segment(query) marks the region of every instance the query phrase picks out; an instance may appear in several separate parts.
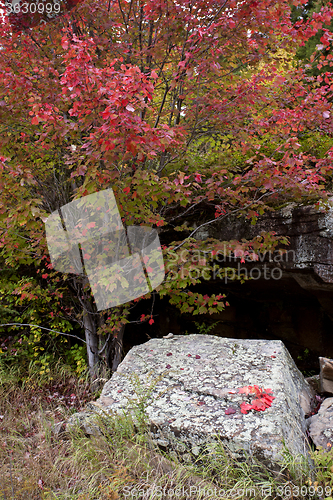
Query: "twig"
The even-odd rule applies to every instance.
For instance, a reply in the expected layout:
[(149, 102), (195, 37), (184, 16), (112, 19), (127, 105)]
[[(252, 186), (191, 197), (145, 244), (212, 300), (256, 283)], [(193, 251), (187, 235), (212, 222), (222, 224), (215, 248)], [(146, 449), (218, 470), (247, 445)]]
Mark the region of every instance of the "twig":
[(169, 223), (173, 221), (178, 218), (182, 217), (196, 206), (200, 204), (204, 199), (197, 202), (192, 205), (182, 213), (172, 218), (168, 221)]
[(248, 208), (255, 203), (256, 203), (266, 196), (269, 196), (278, 192), (280, 191), (278, 189), (277, 191), (269, 192), (270, 193), (265, 193), (260, 197), (256, 200), (255, 200), (244, 207), (241, 207), (231, 212), (224, 215), (211, 220), (204, 223), (199, 226), (194, 230), (191, 233), (188, 237), (184, 239), (184, 241), (177, 246), (172, 249), (174, 251), (184, 245), (186, 241), (190, 238), (200, 229), (205, 226), (221, 220), (230, 216), (240, 211)]
[(57, 333), (65, 336), (69, 336), (77, 339), (85, 343), (87, 342), (75, 335), (67, 333), (62, 332), (44, 327), (38, 325), (32, 324), (12, 323), (8, 323), (6, 324), (0, 324), (0, 327), (5, 326), (31, 326), (46, 330), (48, 331)]
[(105, 349), (110, 338), (111, 334), (111, 332), (110, 332), (105, 342), (103, 347), (98, 351), (98, 354), (101, 355)]

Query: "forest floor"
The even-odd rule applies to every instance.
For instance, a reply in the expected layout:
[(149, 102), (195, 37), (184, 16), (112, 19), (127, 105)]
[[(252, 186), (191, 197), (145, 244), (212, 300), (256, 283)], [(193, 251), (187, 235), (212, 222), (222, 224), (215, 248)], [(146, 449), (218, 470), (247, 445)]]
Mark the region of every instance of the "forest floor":
[(102, 433), (98, 436), (88, 436), (78, 428), (66, 433), (55, 433), (56, 424), (66, 420), (74, 413), (84, 408), (87, 402), (96, 399), (99, 393), (93, 393), (88, 384), (64, 369), (58, 370), (44, 378), (31, 374), (22, 380), (2, 370), (0, 374), (0, 500), (106, 500), (131, 499), (223, 500), (308, 499), (330, 499), (333, 486), (333, 453), (313, 452), (316, 467), (312, 473), (296, 464), (287, 453), (281, 472), (271, 471), (251, 459), (238, 463), (221, 444), (200, 456), (196, 462), (187, 465), (171, 458), (159, 450), (150, 442), (147, 428), (136, 429), (130, 417), (111, 417), (100, 422)]

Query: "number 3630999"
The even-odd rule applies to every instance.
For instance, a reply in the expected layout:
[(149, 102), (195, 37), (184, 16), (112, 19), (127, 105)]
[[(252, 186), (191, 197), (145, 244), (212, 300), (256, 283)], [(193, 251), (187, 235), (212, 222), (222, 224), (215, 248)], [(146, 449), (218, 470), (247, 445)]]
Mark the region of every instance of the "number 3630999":
[(32, 14), (37, 13), (41, 14), (45, 13), (50, 14), (54, 13), (59, 14), (61, 9), (60, 3), (55, 1), (49, 2), (39, 1), (41, 2), (19, 2), (21, 1), (15, 2), (11, 2), (13, 3), (7, 2), (5, 4), (8, 15), (13, 14), (21, 14), (19, 13), (26, 14), (30, 13)]

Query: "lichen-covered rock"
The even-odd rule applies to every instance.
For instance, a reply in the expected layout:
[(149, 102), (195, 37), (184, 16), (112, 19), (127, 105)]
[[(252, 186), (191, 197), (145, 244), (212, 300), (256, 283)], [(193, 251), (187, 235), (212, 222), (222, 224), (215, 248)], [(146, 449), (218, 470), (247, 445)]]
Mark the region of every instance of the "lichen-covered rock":
[(237, 217), (228, 219), (228, 224), (222, 219), (215, 224), (205, 226), (204, 230), (195, 232), (194, 238), (201, 240), (212, 237), (222, 241), (250, 239), (258, 235), (263, 231), (273, 231), (282, 236), (288, 236), (289, 240), (287, 259), (280, 262), (282, 269), (292, 274), (301, 287), (313, 291), (320, 290), (333, 291), (333, 265), (332, 261), (333, 243), (333, 197), (328, 202), (322, 203), (320, 207), (300, 205), (293, 203), (289, 204), (281, 210), (267, 213), (260, 217), (255, 225), (250, 224), (249, 220)]
[(65, 424), (64, 432), (69, 433), (73, 431), (77, 428), (81, 429), (85, 434), (94, 436), (98, 436), (102, 434), (100, 429), (98, 425), (98, 419), (96, 419), (96, 413), (99, 413), (94, 411), (88, 406), (88, 411), (84, 411), (73, 414), (67, 421)]
[[(153, 339), (144, 344), (132, 348), (111, 378), (105, 385), (98, 403), (107, 411), (132, 412), (137, 419), (144, 405), (150, 422), (151, 433), (155, 442), (166, 449), (175, 451), (189, 458), (193, 453), (196, 457), (201, 450), (218, 436), (236, 456), (244, 456), (244, 451), (273, 466), (281, 458), (282, 440), (293, 455), (306, 455), (307, 447), (305, 434), (306, 426), (304, 415), (309, 412), (312, 391), (281, 341), (227, 339), (208, 335), (173, 336), (169, 339)], [(246, 414), (241, 412), (241, 402), (250, 402), (256, 397), (237, 392), (240, 387), (255, 385), (265, 389), (271, 389), (275, 398), (271, 406), (262, 411), (251, 410)]]
[(323, 401), (317, 414), (311, 417), (310, 422), (309, 430), (311, 438), (316, 446), (320, 446), (329, 451), (330, 451), (333, 445), (333, 398), (331, 397)]

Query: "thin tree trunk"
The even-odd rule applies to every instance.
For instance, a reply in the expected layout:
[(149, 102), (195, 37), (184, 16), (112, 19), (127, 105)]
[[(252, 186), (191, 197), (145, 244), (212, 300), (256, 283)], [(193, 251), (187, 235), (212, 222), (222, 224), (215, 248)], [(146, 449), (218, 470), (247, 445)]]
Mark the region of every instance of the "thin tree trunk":
[(126, 325), (122, 324), (116, 335), (109, 341), (109, 345), (107, 346), (106, 359), (107, 364), (110, 369), (114, 372), (116, 371), (118, 366), (120, 363), (122, 358), (123, 344), (123, 338)]
[(83, 320), (85, 335), (87, 346), (88, 364), (90, 376), (92, 382), (97, 378), (98, 374), (99, 359), (98, 348), (98, 343), (99, 341), (96, 329), (96, 325), (88, 311), (84, 310), (83, 313)]

